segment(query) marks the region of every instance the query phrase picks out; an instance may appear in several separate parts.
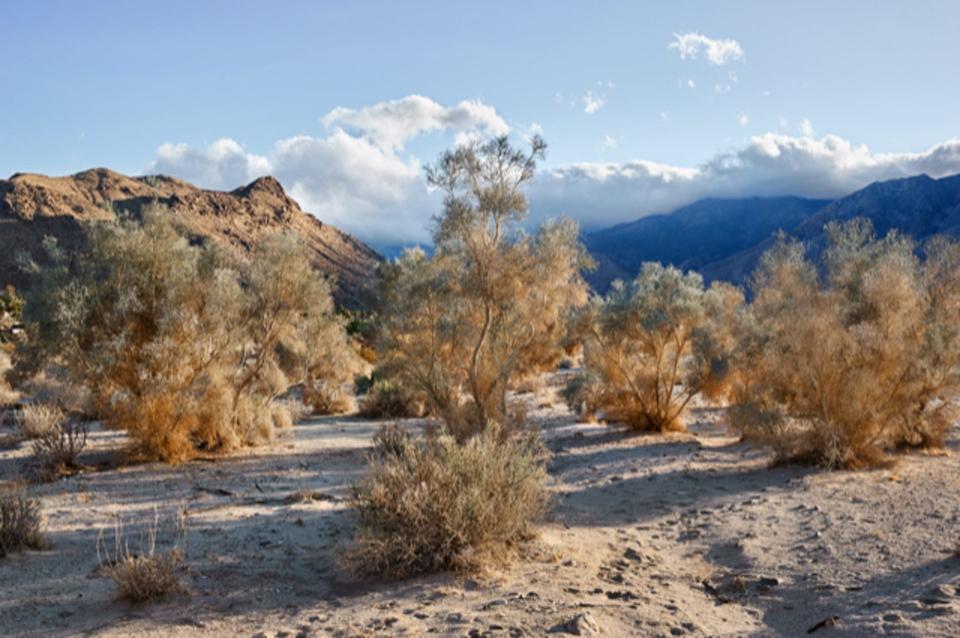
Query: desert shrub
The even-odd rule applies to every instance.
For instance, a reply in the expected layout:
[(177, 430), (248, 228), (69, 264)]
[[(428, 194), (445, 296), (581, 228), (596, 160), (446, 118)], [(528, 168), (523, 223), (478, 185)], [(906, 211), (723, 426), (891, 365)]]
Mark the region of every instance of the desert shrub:
[(28, 338), (17, 350), (17, 367), (24, 378), (40, 370), (88, 390), (92, 410), (111, 426), (128, 431), (142, 453), (170, 461), (186, 459), (202, 450), (227, 450), (273, 437), (276, 424), (292, 420), (277, 413), (285, 409), (280, 399), (293, 384), (308, 385), (339, 378), (349, 382), (351, 370), (343, 363), (350, 352), (340, 319), (334, 315), (328, 283), (311, 268), (307, 251), (292, 235), (267, 236), (255, 247), (250, 263), (239, 263), (212, 245), (191, 243), (176, 227), (167, 209), (154, 205), (146, 208), (140, 221), (127, 218), (95, 224), (87, 229), (89, 250), (71, 264), (53, 240), (45, 242), (50, 266), (34, 269), (37, 278), (23, 311)]
[(8, 285), (2, 290), (0, 290), (0, 345), (12, 343), (15, 339), (16, 332), (20, 327), (24, 302), (22, 297), (18, 295), (13, 286)]
[(366, 418), (411, 418), (423, 416), (425, 412), (424, 398), (418, 396), (408, 388), (401, 387), (396, 383), (383, 379), (377, 379), (361, 400), (359, 414)]
[(14, 404), (19, 400), (20, 396), (18, 392), (13, 389), (6, 379), (7, 374), (11, 371), (12, 365), (9, 352), (0, 344), (0, 409)]
[(141, 537), (139, 551), (131, 552), (122, 522), (118, 519), (114, 527), (113, 546), (108, 549), (101, 534), (98, 538), (97, 549), (101, 570), (113, 579), (116, 585), (119, 599), (136, 604), (162, 600), (173, 594), (186, 592), (179, 575), (185, 560), (184, 546), (186, 534), (185, 519), (181, 512), (176, 519), (176, 530), (173, 538), (164, 550), (158, 549), (159, 515), (155, 512), (153, 521), (147, 525)]
[(20, 486), (0, 491), (0, 557), (24, 549), (43, 549), (46, 544), (40, 531), (41, 523), (40, 503), (38, 499), (28, 496)]
[(36, 439), (59, 428), (66, 419), (66, 413), (58, 406), (45, 403), (31, 403), (23, 406), (17, 413), (15, 419), (17, 429), (24, 438), (31, 439)]
[(755, 294), (749, 327), (741, 337), (745, 371), (731, 415), (731, 423), (749, 438), (774, 448), (779, 459), (805, 461), (831, 467), (854, 468), (884, 463), (888, 451), (899, 446), (939, 446), (955, 416), (953, 400), (960, 384), (960, 245), (940, 238), (927, 244), (920, 258), (914, 242), (894, 232), (878, 240), (868, 222), (856, 220), (826, 227), (829, 244), (824, 253), (822, 273), (806, 258), (802, 244), (782, 238), (764, 255), (753, 281)]
[(735, 346), (734, 329), (743, 305), (743, 293), (729, 285), (715, 284), (705, 290), (700, 275), (646, 262), (635, 280), (627, 284), (617, 283), (605, 298), (596, 298), (574, 318), (575, 331), (583, 340), (584, 373), (573, 380), (564, 395), (569, 405), (585, 416), (601, 412), (607, 421), (622, 422), (637, 430), (664, 431), (683, 429), (683, 412), (691, 399), (700, 394), (714, 396), (725, 390)]
[(35, 478), (39, 480), (54, 480), (62, 476), (73, 474), (79, 467), (77, 461), (78, 456), (86, 446), (88, 433), (87, 424), (79, 420), (62, 418), (33, 439), (32, 444)]
[(355, 487), (353, 501), (358, 513), (358, 528), (345, 563), (358, 575), (393, 578), (444, 570), (474, 570), (506, 558), (519, 542), (531, 538), (534, 524), (545, 511), (547, 499), (544, 483), (543, 451), (536, 439), (528, 435), (503, 436), (493, 425), (462, 445), (446, 433), (418, 441), (393, 429), (379, 434), (366, 478)]
[(586, 288), (580, 270), (590, 262), (578, 240), (578, 227), (569, 220), (549, 222), (531, 236), (516, 229), (528, 209), (521, 187), (533, 177), (536, 160), (543, 155), (545, 144), (537, 137), (528, 155), (511, 147), (506, 137), (488, 143), (464, 146), (443, 155), (437, 165), (428, 171), (428, 181), (446, 195), (443, 213), (437, 218), (434, 235), (435, 254), (430, 258), (422, 250), (411, 250), (384, 268), (378, 366), (397, 384), (414, 389), (428, 400), (430, 412), (443, 418), (449, 428), (461, 441), (492, 423), (507, 424), (506, 392), (519, 379), (554, 366), (562, 354), (561, 341), (565, 334), (564, 314), (571, 307), (586, 300)]

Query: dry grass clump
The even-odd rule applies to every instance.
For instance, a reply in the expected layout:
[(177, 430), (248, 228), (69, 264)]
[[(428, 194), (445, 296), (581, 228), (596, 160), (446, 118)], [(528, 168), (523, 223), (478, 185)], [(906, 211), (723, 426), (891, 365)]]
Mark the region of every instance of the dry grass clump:
[(102, 535), (98, 538), (97, 549), (101, 569), (115, 581), (119, 599), (135, 604), (159, 601), (173, 594), (187, 592), (180, 579), (180, 573), (184, 564), (185, 556), (183, 545), (185, 538), (185, 520), (182, 514), (177, 517), (176, 534), (172, 546), (162, 552), (157, 546), (159, 515), (155, 513), (154, 519), (147, 527), (143, 534), (139, 553), (131, 553), (121, 521), (117, 521), (114, 530), (114, 541), (112, 549), (107, 550)]
[(417, 442), (395, 426), (378, 434), (366, 478), (355, 489), (353, 501), (359, 516), (357, 532), (345, 563), (349, 569), (362, 576), (401, 578), (416, 574), (447, 570), (474, 570), (505, 559), (518, 543), (532, 537), (534, 523), (544, 514), (547, 501), (542, 448), (533, 436), (504, 436), (493, 426), (461, 445), (450, 435), (436, 435)]
[(388, 380), (377, 379), (360, 401), (359, 414), (365, 418), (414, 418), (424, 416), (426, 411), (425, 401), (414, 393)]
[(578, 240), (578, 229), (570, 220), (547, 223), (530, 236), (517, 228), (527, 212), (527, 202), (520, 188), (533, 177), (536, 160), (543, 155), (545, 144), (536, 137), (528, 154), (512, 148), (505, 137), (484, 144), (464, 146), (443, 155), (437, 166), (428, 171), (429, 182), (445, 194), (444, 210), (437, 220), (434, 235), (435, 254), (430, 258), (421, 250), (411, 250), (384, 268), (378, 364), (390, 380), (425, 397), (431, 413), (443, 418), (449, 430), (462, 441), (492, 424), (508, 424), (506, 393), (515, 380), (553, 367), (562, 355), (560, 343), (565, 335), (564, 315), (569, 308), (586, 300), (587, 289), (580, 272), (589, 260)]
[(821, 273), (805, 256), (802, 245), (782, 238), (764, 257), (754, 278), (755, 300), (742, 338), (743, 374), (729, 418), (747, 438), (772, 447), (780, 460), (804, 461), (829, 467), (856, 468), (886, 463), (888, 451), (901, 446), (940, 446), (956, 415), (954, 400), (960, 384), (960, 245), (939, 238), (926, 246), (921, 260), (914, 242), (893, 232), (878, 240), (868, 222), (856, 220), (827, 226), (829, 245), (824, 255), (825, 272)]
[(8, 554), (25, 549), (42, 549), (47, 545), (40, 532), (41, 520), (40, 503), (38, 499), (28, 496), (21, 487), (0, 491), (0, 558)]
[(345, 414), (354, 411), (357, 407), (356, 397), (344, 384), (324, 382), (316, 384), (308, 389), (305, 387), (303, 393), (303, 399), (310, 407), (315, 415), (324, 415)]
[(62, 419), (41, 434), (35, 437), (32, 443), (32, 449), (36, 479), (41, 481), (52, 480), (75, 473), (79, 468), (77, 458), (87, 444), (88, 428), (86, 423), (75, 419)]
[(97, 224), (87, 230), (89, 251), (72, 264), (52, 239), (46, 243), (49, 267), (33, 267), (38, 277), (23, 310), (28, 339), (17, 347), (16, 362), (19, 374), (25, 379), (42, 370), (88, 391), (93, 411), (109, 425), (127, 431), (145, 455), (175, 462), (205, 451), (222, 451), (272, 438), (278, 425), (293, 421), (282, 399), (290, 387), (301, 384), (305, 387), (350, 381), (352, 374), (348, 360), (353, 355), (339, 317), (335, 316), (328, 283), (312, 269), (309, 253), (294, 236), (266, 236), (255, 249), (250, 263), (239, 263), (214, 245), (193, 244), (177, 229), (168, 210), (155, 204), (144, 211), (142, 220), (125, 219)]
[(574, 325), (583, 342), (584, 374), (574, 378), (563, 394), (570, 407), (587, 417), (602, 416), (607, 421), (624, 423), (637, 430), (666, 431), (683, 429), (682, 416), (689, 401), (698, 394), (714, 396), (725, 391), (731, 368), (731, 360), (736, 343), (733, 329), (744, 304), (741, 291), (726, 284), (715, 284), (705, 290), (700, 275), (646, 262), (634, 282), (616, 284), (605, 298), (596, 298), (575, 316)]
[(10, 371), (12, 367), (10, 356), (5, 345), (0, 344), (0, 409), (13, 405), (20, 399), (20, 393), (14, 390), (7, 381), (6, 376)]
[(66, 420), (66, 414), (59, 406), (43, 403), (31, 403), (23, 406), (17, 413), (15, 417), (15, 423), (18, 431), (25, 439), (37, 439), (59, 428)]

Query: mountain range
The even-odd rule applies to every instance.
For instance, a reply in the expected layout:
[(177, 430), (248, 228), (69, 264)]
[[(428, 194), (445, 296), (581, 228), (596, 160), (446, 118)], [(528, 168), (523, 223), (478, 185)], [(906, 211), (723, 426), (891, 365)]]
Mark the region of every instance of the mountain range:
[(664, 215), (655, 215), (585, 234), (584, 242), (599, 266), (588, 278), (595, 289), (603, 293), (614, 279), (634, 277), (644, 261), (657, 261), (700, 272), (706, 281), (723, 280), (744, 284), (765, 250), (771, 246), (775, 232), (781, 230), (802, 241), (815, 253), (825, 244), (824, 227), (827, 223), (861, 217), (869, 219), (880, 237), (894, 228), (920, 241), (937, 234), (960, 236), (960, 175), (935, 179), (925, 175), (873, 183), (847, 196), (831, 201), (795, 197), (728, 199), (704, 199)]
[(114, 218), (119, 213), (136, 214), (152, 200), (166, 205), (193, 240), (217, 242), (233, 249), (242, 256), (250, 250), (260, 236), (272, 232), (295, 232), (309, 248), (314, 266), (333, 281), (334, 296), (338, 304), (362, 308), (369, 304), (369, 291), (382, 257), (366, 244), (304, 212), (273, 177), (263, 177), (231, 192), (204, 190), (178, 179), (164, 176), (129, 177), (105, 168), (97, 168), (64, 177), (20, 173), (0, 182), (0, 286), (10, 283), (20, 288), (29, 283), (17, 263), (17, 254), (23, 251), (39, 258), (41, 242), (46, 235), (54, 236), (69, 251), (82, 246), (84, 223)]

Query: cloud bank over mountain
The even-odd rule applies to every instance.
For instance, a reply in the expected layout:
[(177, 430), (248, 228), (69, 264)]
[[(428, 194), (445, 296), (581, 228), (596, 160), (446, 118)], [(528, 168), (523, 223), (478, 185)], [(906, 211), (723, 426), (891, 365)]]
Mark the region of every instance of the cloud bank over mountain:
[[(264, 174), (273, 174), (307, 211), (368, 241), (387, 245), (428, 240), (427, 224), (440, 205), (438, 195), (429, 192), (423, 176), (423, 160), (407, 152), (407, 144), (422, 134), (441, 132), (451, 136), (451, 143), (509, 133), (512, 129), (494, 107), (479, 101), (465, 101), (446, 107), (427, 97), (413, 95), (357, 109), (338, 107), (320, 119), (329, 132), (323, 137), (303, 135), (278, 140), (266, 155), (253, 154), (233, 139), (221, 139), (203, 148), (171, 143), (162, 144), (146, 171), (173, 175), (209, 188), (232, 189)], [(771, 133), (754, 136), (740, 149), (717, 153), (697, 167), (679, 167), (642, 159), (617, 163), (588, 162), (544, 168), (529, 190), (533, 222), (562, 213), (578, 220), (586, 228), (597, 228), (673, 209), (705, 197), (781, 196), (839, 197), (875, 181), (924, 173), (937, 177), (960, 172), (960, 139), (948, 140), (922, 152), (878, 153), (835, 135), (813, 136), (810, 128), (800, 137)]]

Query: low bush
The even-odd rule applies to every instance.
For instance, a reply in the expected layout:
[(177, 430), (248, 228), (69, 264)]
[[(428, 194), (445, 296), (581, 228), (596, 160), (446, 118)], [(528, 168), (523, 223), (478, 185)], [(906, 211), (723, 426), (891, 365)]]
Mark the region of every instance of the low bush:
[(87, 423), (74, 419), (62, 419), (47, 430), (35, 437), (32, 443), (35, 477), (39, 481), (52, 480), (75, 473), (79, 469), (77, 458), (86, 446), (88, 433)]
[(13, 405), (19, 400), (20, 396), (11, 386), (6, 378), (12, 367), (10, 356), (6, 346), (0, 344), (0, 409)]
[(358, 513), (357, 531), (345, 565), (358, 575), (394, 578), (445, 570), (476, 570), (505, 559), (518, 543), (533, 537), (534, 525), (545, 512), (547, 502), (543, 449), (532, 435), (503, 436), (494, 426), (461, 444), (448, 434), (435, 435), (418, 442), (394, 426), (379, 433), (366, 478), (354, 489), (353, 503)]
[(118, 598), (134, 604), (160, 601), (173, 594), (187, 592), (179, 577), (186, 557), (183, 547), (185, 536), (185, 521), (182, 515), (178, 516), (176, 534), (171, 546), (165, 550), (157, 549), (159, 517), (156, 513), (153, 522), (148, 524), (141, 540), (140, 552), (131, 552), (120, 520), (115, 524), (113, 548), (107, 550), (102, 535), (98, 538), (97, 549), (102, 570), (114, 580), (117, 588)]
[(40, 531), (41, 523), (40, 503), (38, 499), (28, 496), (22, 488), (17, 487), (0, 491), (0, 557), (16, 551), (27, 549), (43, 549), (46, 544)]
[(783, 237), (764, 255), (753, 282), (755, 296), (749, 321), (741, 337), (742, 373), (730, 414), (731, 424), (749, 439), (773, 448), (779, 460), (808, 462), (828, 467), (856, 468), (887, 463), (890, 450), (905, 446), (939, 447), (956, 416), (954, 400), (960, 387), (960, 244), (942, 239), (933, 240), (920, 251), (914, 242), (893, 232), (878, 240), (868, 222), (856, 220), (827, 226), (829, 244), (823, 256), (822, 273), (806, 256), (802, 245)]
[(376, 380), (361, 400), (358, 413), (365, 418), (412, 418), (424, 416), (425, 412), (425, 401), (417, 397), (415, 393), (395, 383), (385, 380)]
[(583, 342), (584, 373), (573, 379), (563, 394), (569, 405), (586, 417), (601, 416), (607, 421), (624, 423), (636, 430), (657, 431), (682, 430), (685, 407), (696, 395), (718, 396), (727, 389), (736, 342), (734, 335), (744, 303), (741, 290), (725, 284), (715, 284), (705, 290), (700, 275), (647, 262), (635, 280), (627, 284), (617, 283), (605, 298), (596, 298), (574, 316), (573, 331)]
[(15, 420), (18, 431), (25, 439), (37, 439), (59, 428), (66, 421), (66, 415), (60, 407), (44, 403), (32, 403), (23, 406), (16, 414)]

